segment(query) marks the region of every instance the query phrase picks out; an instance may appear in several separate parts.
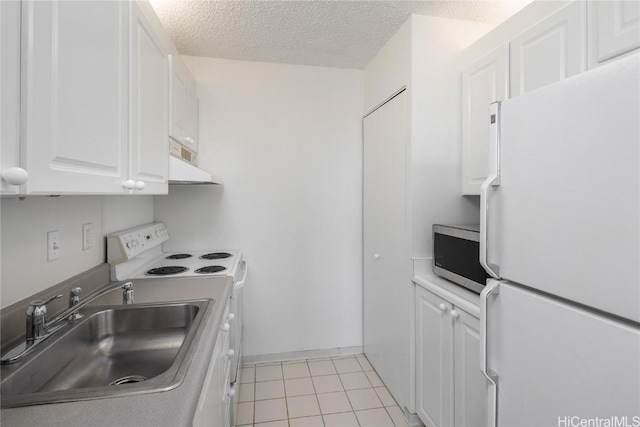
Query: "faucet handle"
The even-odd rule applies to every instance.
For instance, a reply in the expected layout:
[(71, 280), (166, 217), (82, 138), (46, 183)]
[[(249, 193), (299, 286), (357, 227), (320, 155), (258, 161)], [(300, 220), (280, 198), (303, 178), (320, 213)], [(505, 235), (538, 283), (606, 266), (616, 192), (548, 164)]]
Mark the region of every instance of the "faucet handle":
[(46, 300), (35, 300), (30, 302), (27, 311), (27, 315), (31, 315), (35, 317), (45, 315), (47, 311), (45, 306), (47, 305), (56, 299), (61, 298), (63, 294), (59, 294), (53, 296)]
[(79, 296), (79, 295), (82, 290), (82, 288), (80, 287), (75, 287), (70, 290), (70, 294), (74, 296)]
[(134, 302), (134, 293), (133, 286), (132, 282), (128, 282), (124, 284), (123, 284), (121, 288), (124, 289), (123, 296), (123, 304), (133, 304)]
[[(72, 308), (80, 303), (80, 293), (83, 289), (79, 287), (75, 287), (70, 290), (69, 299), (69, 308)], [(68, 320), (76, 320), (84, 317), (79, 311), (75, 311), (75, 312), (69, 315)]]

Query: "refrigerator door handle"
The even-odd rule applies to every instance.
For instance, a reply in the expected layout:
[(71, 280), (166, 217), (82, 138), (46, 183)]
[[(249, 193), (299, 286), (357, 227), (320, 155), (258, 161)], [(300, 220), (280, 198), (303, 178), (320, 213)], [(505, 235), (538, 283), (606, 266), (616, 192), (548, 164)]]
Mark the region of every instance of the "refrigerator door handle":
[(498, 383), (498, 375), (488, 367), (488, 339), (487, 334), (488, 330), (487, 326), (488, 308), (488, 298), (499, 294), (500, 284), (499, 280), (488, 279), (487, 284), (481, 293), (480, 298), (480, 316), (481, 320), (480, 327), (480, 367), (481, 371), (488, 381), (491, 389), (488, 394), (488, 419), (487, 425), (491, 427), (497, 427)]
[(500, 135), (499, 131), (500, 115), (500, 102), (490, 103), (490, 132), (489, 137), (490, 155), (489, 174), (481, 186), (480, 193), (480, 240), (479, 244), (480, 259), (480, 263), (490, 276), (495, 278), (499, 278), (499, 269), (497, 265), (489, 264), (487, 252), (488, 236), (488, 216), (490, 187), (500, 186)]

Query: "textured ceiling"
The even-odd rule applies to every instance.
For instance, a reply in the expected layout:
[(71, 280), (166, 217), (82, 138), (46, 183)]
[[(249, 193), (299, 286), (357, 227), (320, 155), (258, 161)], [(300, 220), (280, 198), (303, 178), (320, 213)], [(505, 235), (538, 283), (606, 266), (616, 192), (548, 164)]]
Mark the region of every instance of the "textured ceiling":
[(342, 0), (150, 0), (153, 6), (181, 54), (199, 56), (256, 61), (287, 63), (330, 67), (362, 69), (406, 20), (410, 13), (493, 23), (501, 23), (532, 0), (477, 1), (465, 0), (460, 1)]

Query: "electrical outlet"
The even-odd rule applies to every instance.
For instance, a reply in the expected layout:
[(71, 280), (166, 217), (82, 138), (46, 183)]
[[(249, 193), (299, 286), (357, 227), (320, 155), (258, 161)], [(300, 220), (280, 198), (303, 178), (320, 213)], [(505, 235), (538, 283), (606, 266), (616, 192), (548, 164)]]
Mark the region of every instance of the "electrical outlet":
[(59, 259), (61, 255), (60, 231), (56, 230), (57, 231), (51, 231), (47, 233), (47, 261), (50, 262)]
[(83, 252), (92, 248), (93, 238), (93, 234), (92, 223), (87, 223), (82, 225), (82, 231), (83, 241), (82, 246)]

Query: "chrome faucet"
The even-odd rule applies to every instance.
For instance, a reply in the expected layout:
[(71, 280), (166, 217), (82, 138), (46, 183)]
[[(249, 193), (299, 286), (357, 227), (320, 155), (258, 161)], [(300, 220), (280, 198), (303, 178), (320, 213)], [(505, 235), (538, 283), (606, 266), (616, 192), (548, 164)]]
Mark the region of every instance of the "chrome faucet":
[(81, 302), (79, 295), (81, 288), (78, 287), (71, 290), (69, 300), (69, 308), (50, 321), (47, 321), (47, 312), (46, 305), (54, 300), (62, 297), (62, 294), (56, 295), (46, 300), (36, 300), (31, 302), (27, 308), (26, 313), (26, 341), (12, 349), (3, 356), (0, 360), (0, 364), (9, 364), (17, 362), (26, 354), (30, 352), (35, 346), (70, 322), (61, 323), (64, 320), (71, 321), (76, 320), (82, 317), (78, 310), (98, 298), (119, 289), (124, 289), (123, 296), (123, 304), (134, 304), (132, 282), (127, 282), (108, 286), (102, 289), (88, 298)]
[(26, 311), (26, 339), (27, 343), (32, 343), (44, 337), (47, 329), (47, 318), (46, 320), (47, 310), (46, 305), (55, 300), (62, 297), (62, 294), (58, 294), (46, 300), (35, 300), (30, 303)]

